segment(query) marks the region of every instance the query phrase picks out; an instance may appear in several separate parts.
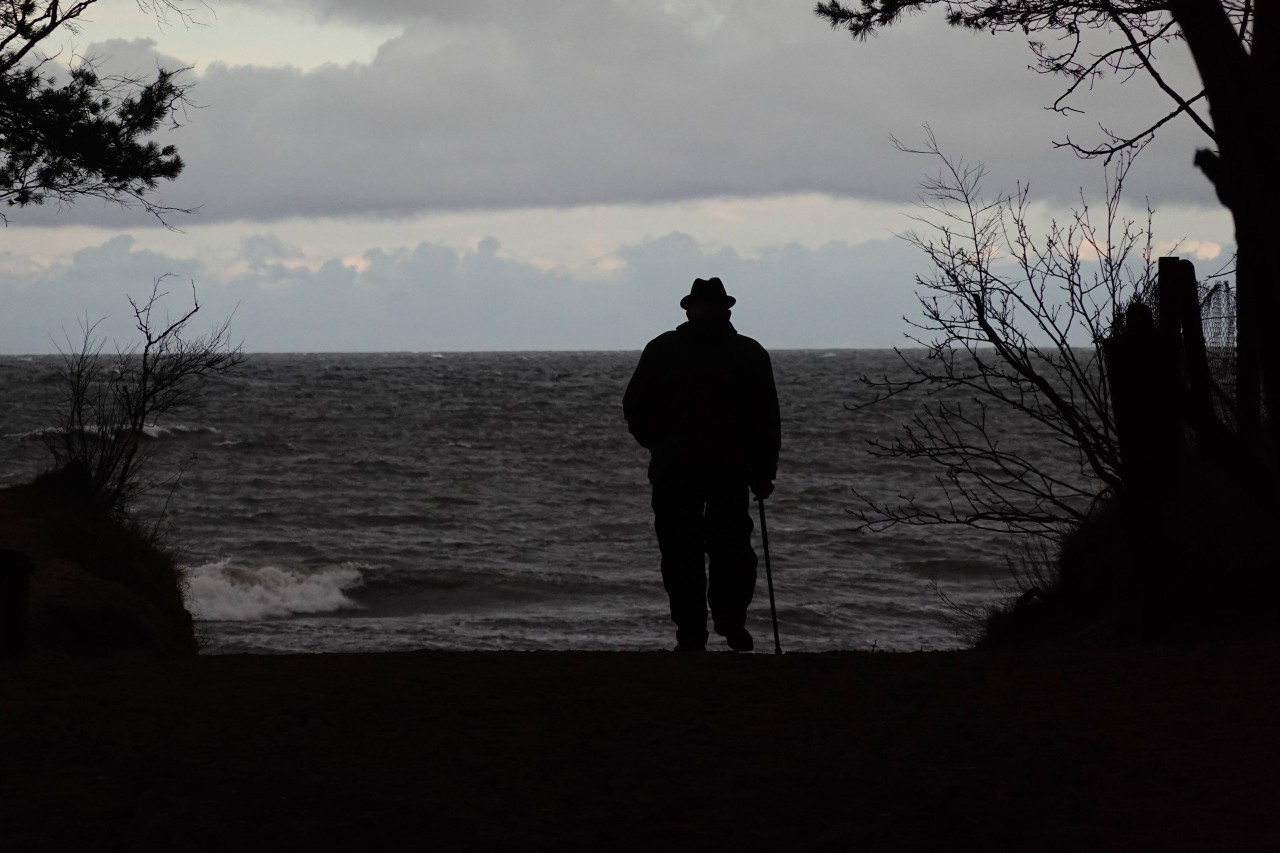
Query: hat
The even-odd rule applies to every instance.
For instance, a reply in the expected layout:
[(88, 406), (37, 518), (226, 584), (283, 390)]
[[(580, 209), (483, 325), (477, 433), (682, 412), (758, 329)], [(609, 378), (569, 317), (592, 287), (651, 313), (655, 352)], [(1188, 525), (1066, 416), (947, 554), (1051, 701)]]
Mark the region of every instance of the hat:
[(722, 281), (717, 277), (707, 279), (696, 279), (692, 284), (690, 293), (681, 300), (680, 304), (681, 308), (688, 309), (692, 303), (706, 303), (711, 302), (722, 303), (725, 308), (733, 306), (737, 301), (734, 297), (727, 295)]

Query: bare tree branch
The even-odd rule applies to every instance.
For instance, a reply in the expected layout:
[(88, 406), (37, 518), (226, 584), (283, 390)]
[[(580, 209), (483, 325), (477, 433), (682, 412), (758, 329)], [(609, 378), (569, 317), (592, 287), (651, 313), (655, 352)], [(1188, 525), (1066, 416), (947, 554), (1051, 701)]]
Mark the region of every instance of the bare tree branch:
[(59, 465), (75, 464), (88, 474), (92, 499), (107, 510), (124, 514), (138, 493), (150, 486), (142, 472), (158, 446), (145, 441), (147, 431), (160, 420), (183, 412), (199, 400), (205, 380), (228, 371), (244, 361), (240, 346), (231, 344), (229, 316), (205, 335), (189, 338), (183, 333), (200, 308), (192, 287), (192, 306), (175, 320), (157, 321), (156, 311), (167, 293), (160, 290), (168, 275), (155, 280), (150, 296), (140, 303), (130, 299), (142, 343), (117, 349), (113, 358), (104, 357), (105, 342), (95, 336), (98, 323), (82, 323), (81, 343), (63, 352), (64, 395), (56, 413), (55, 428), (44, 432), (44, 443)]
[[(1186, 40), (1167, 0), (956, 0), (861, 0), (857, 3), (817, 2), (813, 12), (832, 26), (862, 40), (908, 15), (940, 8), (953, 26), (992, 32), (1019, 33), (1026, 37), (1038, 72), (1066, 77), (1068, 84), (1048, 108), (1061, 113), (1083, 112), (1072, 103), (1077, 95), (1103, 77), (1114, 76), (1122, 83), (1141, 73), (1174, 102), (1176, 108), (1140, 132), (1113, 133), (1103, 128), (1111, 143), (1085, 146), (1069, 139), (1056, 145), (1074, 150), (1079, 156), (1111, 156), (1123, 149), (1136, 146), (1175, 117), (1186, 114), (1211, 141), (1217, 141), (1219, 131), (1192, 106), (1204, 97), (1204, 91), (1190, 97), (1178, 91), (1156, 64), (1157, 48)], [(1221, 0), (1222, 11), (1233, 23), (1240, 43), (1250, 45), (1253, 10), (1251, 0)]]
[[(1082, 520), (1099, 498), (1122, 487), (1118, 441), (1100, 346), (1117, 312), (1150, 281), (1150, 211), (1145, 229), (1119, 216), (1119, 200), (1131, 156), (1126, 156), (1108, 171), (1106, 215), (1097, 223), (1084, 202), (1066, 226), (1053, 223), (1045, 237), (1032, 236), (1028, 223), (1029, 192), (1025, 186), (989, 201), (979, 192), (984, 169), (945, 156), (928, 128), (923, 147), (899, 149), (935, 158), (940, 169), (923, 182), (919, 222), (931, 230), (902, 235), (930, 258), (935, 273), (917, 279), (921, 319), (910, 322), (912, 340), (926, 350), (923, 361), (899, 351), (906, 378), (860, 378), (873, 397), (857, 409), (908, 393), (923, 394), (923, 406), (895, 439), (868, 442), (873, 455), (924, 461), (941, 469), (935, 480), (943, 496), (942, 506), (907, 495), (888, 501), (860, 492), (853, 513), (863, 527), (879, 529), (896, 524), (956, 524), (1056, 538), (1064, 528)], [(1062, 449), (1075, 460), (1073, 476), (1008, 445), (998, 424), (1013, 422), (1012, 430), (1035, 433), (1043, 450)]]

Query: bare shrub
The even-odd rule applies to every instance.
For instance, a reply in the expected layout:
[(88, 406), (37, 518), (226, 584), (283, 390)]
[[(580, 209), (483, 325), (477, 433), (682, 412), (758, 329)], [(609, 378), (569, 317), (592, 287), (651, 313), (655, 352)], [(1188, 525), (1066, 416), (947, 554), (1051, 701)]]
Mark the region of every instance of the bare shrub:
[[(899, 353), (908, 378), (860, 377), (873, 394), (859, 409), (910, 391), (924, 398), (920, 410), (894, 439), (869, 441), (874, 456), (930, 461), (938, 470), (936, 481), (945, 499), (938, 504), (907, 497), (894, 502), (855, 490), (860, 505), (851, 510), (864, 527), (875, 530), (898, 524), (951, 524), (1058, 539), (1064, 529), (1083, 523), (1098, 499), (1121, 487), (1119, 448), (1101, 345), (1117, 313), (1148, 288), (1152, 278), (1150, 210), (1145, 227), (1120, 215), (1120, 197), (1132, 156), (1121, 154), (1107, 171), (1105, 208), (1099, 222), (1085, 201), (1065, 225), (1055, 221), (1043, 238), (1031, 234), (1028, 188), (986, 200), (981, 193), (982, 166), (968, 166), (943, 154), (931, 132), (922, 149), (898, 148), (936, 159), (940, 170), (923, 184), (919, 221), (930, 230), (902, 235), (930, 258), (934, 273), (917, 279), (920, 314), (907, 337), (927, 351), (924, 362)], [(1073, 460), (1074, 472), (1012, 448), (988, 415), (1000, 408), (1017, 431), (1036, 436), (1044, 449), (1066, 448)]]
[(187, 327), (201, 308), (192, 285), (192, 307), (175, 320), (160, 316), (160, 303), (169, 293), (160, 291), (168, 275), (155, 280), (149, 297), (143, 302), (130, 301), (140, 341), (108, 352), (105, 341), (94, 334), (98, 324), (83, 323), (81, 341), (63, 352), (63, 393), (55, 414), (55, 428), (44, 432), (44, 443), (60, 467), (76, 470), (81, 481), (85, 499), (110, 512), (124, 515), (135, 497), (148, 486), (142, 471), (157, 447), (144, 441), (146, 429), (191, 407), (198, 399), (206, 379), (232, 369), (243, 361), (241, 347), (230, 342), (230, 317), (213, 327), (206, 336), (186, 337)]

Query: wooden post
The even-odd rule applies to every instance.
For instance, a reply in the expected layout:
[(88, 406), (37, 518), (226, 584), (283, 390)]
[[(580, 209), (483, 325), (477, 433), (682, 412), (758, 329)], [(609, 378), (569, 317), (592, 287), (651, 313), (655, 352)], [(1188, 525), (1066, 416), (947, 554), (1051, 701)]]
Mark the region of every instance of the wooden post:
[[(1158, 270), (1156, 317), (1148, 306), (1138, 303), (1127, 308), (1123, 333), (1104, 342), (1121, 455), (1122, 477), (1127, 490), (1140, 501), (1152, 505), (1172, 492), (1180, 470), (1184, 441), (1184, 413), (1188, 399), (1186, 374), (1197, 374), (1197, 394), (1208, 376), (1195, 291), (1194, 267), (1178, 258), (1160, 258)], [(1200, 342), (1199, 349), (1189, 358), (1196, 363), (1183, 369), (1189, 357), (1184, 349), (1184, 331), (1193, 331), (1193, 337)]]
[(1155, 340), (1142, 390), (1149, 419), (1147, 440), (1151, 445), (1153, 487), (1161, 494), (1175, 484), (1181, 460), (1184, 442), (1184, 405), (1186, 385), (1182, 344), (1185, 314), (1186, 288), (1189, 284), (1194, 291), (1194, 278), (1189, 283), (1181, 259), (1174, 257), (1159, 258), (1157, 286), (1158, 311)]
[(1231, 435), (1214, 413), (1212, 380), (1208, 362), (1194, 265), (1188, 260), (1171, 257), (1159, 258), (1158, 296), (1161, 309), (1161, 326), (1175, 352), (1170, 354), (1180, 367), (1175, 389), (1175, 411), (1194, 432), (1199, 449), (1205, 457), (1221, 459), (1230, 451)]
[(1181, 285), (1182, 281), (1181, 258), (1165, 256), (1158, 259), (1157, 272), (1157, 327), (1163, 334), (1177, 336), (1181, 333), (1182, 305)]
[(1106, 340), (1103, 345), (1116, 424), (1121, 461), (1121, 474), (1126, 491), (1142, 500), (1158, 490), (1159, 451), (1154, 436), (1159, 418), (1154, 408), (1152, 373), (1159, 361), (1155, 356), (1158, 350), (1156, 329), (1151, 310), (1145, 305), (1138, 303), (1126, 309), (1123, 333)]
[(1214, 418), (1212, 381), (1207, 356), (1197, 282), (1193, 263), (1182, 259), (1177, 266), (1177, 284), (1181, 305), (1181, 320), (1184, 361), (1190, 396), (1189, 405), (1193, 426), (1199, 425), (1207, 429), (1208, 422)]

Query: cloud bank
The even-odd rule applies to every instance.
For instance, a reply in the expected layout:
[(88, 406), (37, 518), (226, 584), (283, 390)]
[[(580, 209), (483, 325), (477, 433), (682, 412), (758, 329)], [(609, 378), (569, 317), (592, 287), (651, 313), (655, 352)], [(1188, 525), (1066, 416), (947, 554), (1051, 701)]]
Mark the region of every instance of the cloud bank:
[[(890, 133), (913, 143), (928, 122), (948, 151), (987, 163), (1001, 185), (1029, 179), (1043, 196), (1071, 199), (1082, 184), (1095, 181), (1096, 168), (1052, 147), (1054, 138), (1097, 138), (1097, 121), (1125, 127), (1164, 108), (1138, 81), (1093, 93), (1090, 115), (1068, 119), (1044, 110), (1062, 84), (1026, 71), (1030, 55), (1020, 38), (955, 31), (934, 15), (916, 16), (865, 44), (830, 31), (804, 5), (762, 0), (686, 2), (407, 3), (292, 0), (296, 9), (339, 25), (394, 24), (400, 28), (369, 63), (331, 64), (312, 69), (214, 63), (193, 71), (195, 103), (185, 126), (165, 138), (178, 144), (188, 171), (163, 193), (169, 204), (200, 207), (199, 221), (266, 221), (299, 216), (402, 217), (431, 211), (654, 203), (696, 199), (818, 193), (898, 203), (914, 197), (922, 165), (889, 145)], [(1185, 122), (1166, 128), (1135, 171), (1138, 192), (1161, 201), (1213, 205), (1208, 185), (1190, 166), (1198, 134)], [(158, 57), (153, 43), (113, 41), (90, 49), (113, 67), (137, 71), (184, 64), (182, 57)], [(69, 211), (34, 213), (41, 222), (119, 222), (99, 206), (81, 205)]]
[[(653, 336), (685, 319), (677, 304), (695, 275), (720, 275), (740, 301), (734, 313), (739, 329), (772, 348), (892, 346), (903, 343), (901, 316), (915, 313), (911, 282), (901, 271), (921, 263), (918, 254), (903, 241), (891, 239), (858, 244), (832, 243), (815, 250), (789, 244), (749, 259), (728, 248), (708, 250), (688, 235), (673, 233), (619, 248), (613, 273), (606, 277), (543, 270), (532, 264), (504, 257), (498, 240), (488, 237), (471, 250), (459, 251), (426, 242), (397, 251), (371, 250), (358, 257), (309, 259), (268, 233), (243, 240), (237, 263), (222, 272), (139, 248), (125, 235), (76, 253), (68, 263), (24, 275), (23, 285), (1, 284), (0, 348), (9, 353), (49, 352), (68, 335), (77, 340), (77, 320), (106, 318), (98, 332), (121, 343), (131, 339), (127, 295), (144, 296), (158, 270), (174, 273), (166, 282), (174, 314), (190, 304), (190, 282), (195, 281), (202, 307), (201, 320), (210, 324), (234, 312), (233, 330), (249, 351), (441, 351), (638, 349)], [(13, 255), (0, 255), (0, 275), (16, 261)]]

